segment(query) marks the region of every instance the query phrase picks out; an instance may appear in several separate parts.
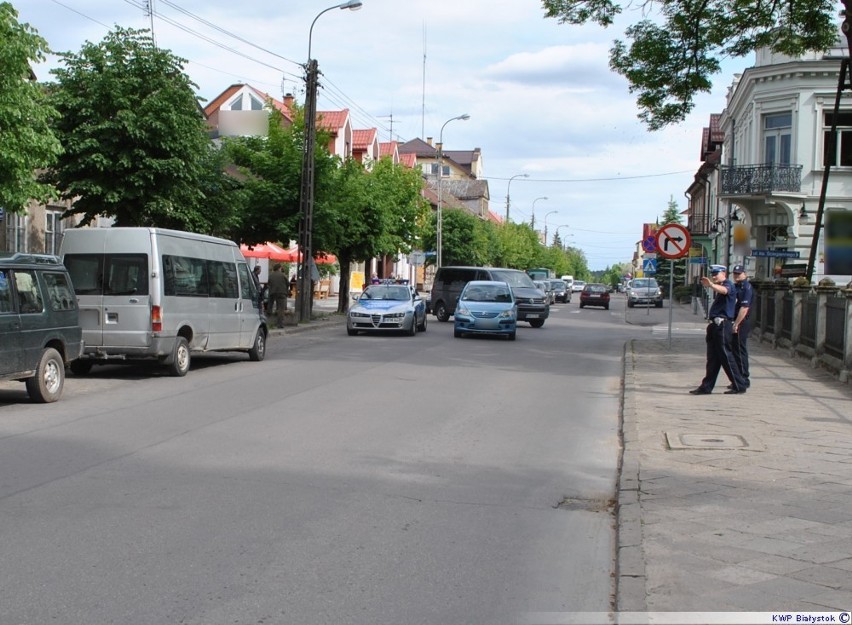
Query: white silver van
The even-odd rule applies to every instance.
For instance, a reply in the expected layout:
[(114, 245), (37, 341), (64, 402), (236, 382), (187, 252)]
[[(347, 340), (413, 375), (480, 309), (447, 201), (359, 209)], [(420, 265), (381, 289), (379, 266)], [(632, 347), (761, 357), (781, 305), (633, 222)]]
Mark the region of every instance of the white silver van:
[(252, 361), (264, 360), (267, 332), (266, 320), (259, 306), (259, 293), (244, 258), (235, 242), (204, 235), (156, 228), (81, 228), (64, 231), (60, 255), (71, 276), (77, 298), (85, 348), (83, 357), (72, 363), (72, 372), (86, 374), (95, 363), (103, 363), (113, 359), (132, 360), (155, 360), (166, 366), (172, 375), (183, 376), (189, 370), (191, 352), (220, 351), (246, 351)]

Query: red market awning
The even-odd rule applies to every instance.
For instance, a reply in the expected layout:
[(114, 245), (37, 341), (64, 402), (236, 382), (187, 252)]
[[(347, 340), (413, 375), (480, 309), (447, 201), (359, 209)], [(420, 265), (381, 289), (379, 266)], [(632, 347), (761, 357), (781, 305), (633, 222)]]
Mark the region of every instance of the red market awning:
[(295, 253), (291, 250), (286, 249), (272, 242), (250, 245), (242, 244), (240, 247), (243, 256), (247, 258), (264, 258), (280, 262), (294, 262), (298, 261), (298, 253)]

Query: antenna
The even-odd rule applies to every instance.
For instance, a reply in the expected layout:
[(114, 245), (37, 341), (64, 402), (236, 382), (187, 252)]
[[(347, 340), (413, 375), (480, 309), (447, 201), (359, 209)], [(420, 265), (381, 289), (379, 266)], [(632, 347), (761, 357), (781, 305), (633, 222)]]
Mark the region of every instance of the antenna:
[(390, 127), (389, 132), (389, 141), (393, 142), (393, 115), (391, 112), (389, 115), (385, 116), (379, 116), (378, 119), (388, 119), (390, 123), (389, 124)]

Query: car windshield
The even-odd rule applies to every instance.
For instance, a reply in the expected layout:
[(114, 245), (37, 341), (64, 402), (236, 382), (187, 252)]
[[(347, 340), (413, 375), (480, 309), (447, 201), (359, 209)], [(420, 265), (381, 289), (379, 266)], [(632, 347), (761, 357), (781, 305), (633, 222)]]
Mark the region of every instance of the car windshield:
[(632, 283), (631, 288), (656, 288), (657, 284), (655, 279), (635, 279)]
[(585, 285), (585, 290), (588, 292), (602, 293), (607, 292), (607, 288), (603, 285), (595, 284)]
[(532, 279), (525, 273), (521, 271), (501, 270), (492, 270), (490, 272), (495, 280), (497, 280), (508, 283), (510, 287), (518, 287), (537, 288)]
[(378, 300), (406, 301), (410, 299), (410, 289), (406, 286), (393, 286), (375, 285), (367, 287), (361, 296), (361, 299)]
[(497, 285), (474, 285), (465, 289), (461, 299), (465, 301), (490, 302), (502, 302), (504, 303), (512, 301), (512, 296), (510, 291), (507, 286)]
[(566, 287), (566, 285), (564, 281), (560, 280), (553, 280), (550, 282), (553, 289), (559, 290), (562, 289), (563, 291)]

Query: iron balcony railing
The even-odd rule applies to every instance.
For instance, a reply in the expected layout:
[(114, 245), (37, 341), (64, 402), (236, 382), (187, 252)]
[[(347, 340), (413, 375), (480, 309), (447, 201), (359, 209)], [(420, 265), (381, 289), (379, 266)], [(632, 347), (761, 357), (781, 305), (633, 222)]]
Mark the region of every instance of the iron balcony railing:
[(784, 165), (763, 164), (763, 165), (721, 166), (721, 195), (751, 195), (768, 194), (778, 192), (800, 192), (802, 165)]

